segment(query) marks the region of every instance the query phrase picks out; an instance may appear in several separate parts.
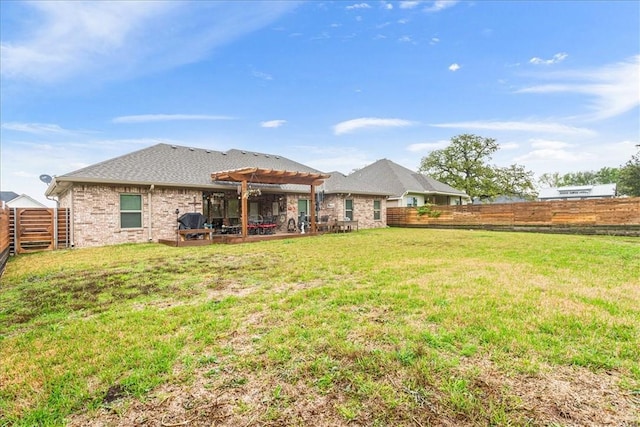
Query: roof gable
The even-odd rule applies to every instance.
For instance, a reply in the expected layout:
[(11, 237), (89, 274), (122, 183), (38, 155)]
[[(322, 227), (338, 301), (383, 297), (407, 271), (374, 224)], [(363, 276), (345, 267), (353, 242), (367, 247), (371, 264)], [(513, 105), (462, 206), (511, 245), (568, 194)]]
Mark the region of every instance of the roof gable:
[(323, 186), (323, 189), (326, 194), (334, 194), (347, 193), (369, 195), (389, 196), (393, 193), (384, 190), (366, 181), (361, 179), (354, 175), (345, 175), (338, 171), (330, 172), (331, 176), (326, 180)]
[(352, 175), (390, 193), (395, 196), (400, 197), (407, 192), (433, 194), (442, 194), (460, 196), (466, 196), (466, 193), (434, 179), (428, 176), (411, 170), (387, 159), (381, 159), (359, 170), (352, 173)]
[(31, 197), (25, 194), (22, 194), (17, 197), (10, 200), (6, 202), (6, 206), (13, 208), (30, 208), (34, 207), (39, 208), (46, 208), (46, 205), (45, 205)]

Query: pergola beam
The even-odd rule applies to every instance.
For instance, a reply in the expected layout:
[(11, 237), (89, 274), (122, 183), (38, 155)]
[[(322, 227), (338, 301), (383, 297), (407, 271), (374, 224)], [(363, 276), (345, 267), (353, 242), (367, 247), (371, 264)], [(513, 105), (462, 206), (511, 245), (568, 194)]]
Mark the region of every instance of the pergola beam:
[(256, 168), (244, 168), (235, 170), (216, 172), (211, 174), (212, 181), (226, 181), (241, 182), (244, 180), (258, 184), (288, 184), (311, 185), (320, 185), (331, 175), (322, 173), (302, 172)]
[(242, 230), (243, 239), (248, 236), (248, 211), (247, 206), (248, 192), (248, 183), (263, 184), (285, 184), (310, 185), (310, 203), (311, 231), (316, 231), (315, 207), (316, 203), (315, 196), (315, 187), (320, 185), (331, 175), (322, 173), (302, 172), (257, 168), (253, 167), (217, 172), (211, 174), (212, 181), (220, 181), (241, 182), (241, 200)]

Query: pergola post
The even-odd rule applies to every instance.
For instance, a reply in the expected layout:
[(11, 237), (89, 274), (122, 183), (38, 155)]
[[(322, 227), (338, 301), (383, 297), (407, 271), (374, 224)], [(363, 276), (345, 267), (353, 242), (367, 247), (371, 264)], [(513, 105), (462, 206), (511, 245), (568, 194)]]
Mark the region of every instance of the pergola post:
[(248, 200), (247, 183), (247, 179), (241, 181), (241, 212), (242, 230), (242, 234), (243, 238), (246, 238), (248, 234)]
[(252, 179), (256, 179), (259, 184), (283, 184), (310, 185), (311, 194), (310, 201), (311, 216), (310, 231), (315, 233), (317, 228), (316, 219), (316, 207), (315, 188), (329, 178), (330, 174), (310, 172), (303, 172), (256, 168), (251, 167), (225, 171), (215, 172), (211, 174), (211, 181), (241, 182), (241, 204), (242, 226), (242, 236), (244, 240), (248, 235), (248, 177)]
[(314, 233), (317, 232), (316, 225), (316, 208), (315, 191), (315, 187), (312, 183), (310, 186), (311, 192), (310, 199), (311, 221), (310, 231)]

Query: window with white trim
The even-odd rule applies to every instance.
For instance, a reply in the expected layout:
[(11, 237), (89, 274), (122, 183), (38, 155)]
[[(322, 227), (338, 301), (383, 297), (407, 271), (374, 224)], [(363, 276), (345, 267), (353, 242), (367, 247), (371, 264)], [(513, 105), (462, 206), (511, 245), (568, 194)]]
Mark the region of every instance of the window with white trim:
[(381, 201), (379, 200), (374, 200), (373, 203), (373, 219), (376, 220), (381, 220)]
[(353, 214), (353, 200), (349, 199), (345, 200), (345, 219), (352, 220), (354, 219)]
[(120, 194), (120, 228), (142, 228), (142, 196), (139, 194)]

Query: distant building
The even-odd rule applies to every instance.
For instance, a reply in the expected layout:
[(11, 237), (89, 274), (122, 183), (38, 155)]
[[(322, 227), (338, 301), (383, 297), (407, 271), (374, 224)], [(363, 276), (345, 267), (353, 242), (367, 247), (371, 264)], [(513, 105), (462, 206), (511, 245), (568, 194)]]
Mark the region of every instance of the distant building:
[(460, 205), (470, 203), (470, 198), (465, 192), (438, 181), (429, 176), (409, 169), (387, 159), (382, 159), (354, 172), (348, 176), (365, 182), (390, 194), (387, 200), (387, 207), (418, 207), (426, 204), (447, 205)]
[(610, 184), (590, 185), (557, 187), (549, 188), (544, 188), (540, 190), (538, 198), (542, 201), (559, 200), (571, 200), (594, 199), (612, 198), (617, 196), (616, 185), (612, 183)]
[(46, 206), (29, 196), (24, 194), (20, 195), (12, 191), (2, 191), (0, 194), (0, 201), (8, 207), (15, 208), (30, 208), (28, 207), (46, 208)]

